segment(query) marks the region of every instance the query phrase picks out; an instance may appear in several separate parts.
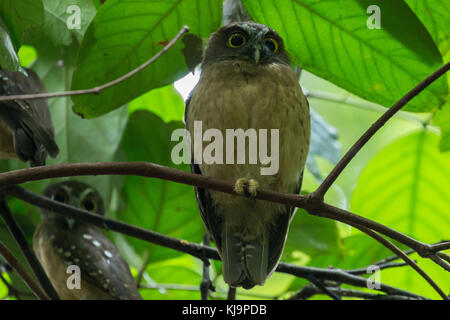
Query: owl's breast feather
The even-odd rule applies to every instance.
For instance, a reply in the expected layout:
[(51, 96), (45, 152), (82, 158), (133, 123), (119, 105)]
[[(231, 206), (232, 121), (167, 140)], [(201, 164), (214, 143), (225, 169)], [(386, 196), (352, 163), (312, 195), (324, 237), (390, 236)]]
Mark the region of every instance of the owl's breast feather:
[[(200, 80), (195, 90), (189, 105), (186, 124), (193, 137), (193, 121), (202, 121), (203, 132), (211, 128), (219, 129), (225, 138), (225, 129), (234, 129), (275, 129), (279, 129), (279, 171), (273, 176), (260, 176), (260, 165), (247, 165), (201, 164), (200, 168), (203, 174), (232, 182), (241, 177), (252, 178), (256, 179), (262, 188), (267, 188), (284, 192), (293, 192), (304, 166), (308, 150), (310, 130), (309, 109), (296, 77), (290, 66), (278, 63), (257, 66), (250, 64), (231, 62), (220, 62), (209, 65), (203, 69)], [(219, 201), (226, 200), (228, 195), (218, 193), (212, 196)], [(204, 146), (209, 143), (205, 141)]]

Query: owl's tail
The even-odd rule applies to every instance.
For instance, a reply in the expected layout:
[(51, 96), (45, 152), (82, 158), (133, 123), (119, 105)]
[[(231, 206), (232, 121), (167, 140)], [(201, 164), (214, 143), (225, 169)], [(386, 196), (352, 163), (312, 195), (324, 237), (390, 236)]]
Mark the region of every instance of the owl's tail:
[(237, 287), (241, 286), (246, 289), (249, 289), (256, 285), (263, 285), (269, 274), (268, 266), (269, 264), (269, 241), (265, 236), (261, 239), (247, 241), (243, 239), (242, 234), (231, 230), (227, 223), (224, 223), (222, 237), (222, 249), (223, 271), (224, 281), (232, 287)]

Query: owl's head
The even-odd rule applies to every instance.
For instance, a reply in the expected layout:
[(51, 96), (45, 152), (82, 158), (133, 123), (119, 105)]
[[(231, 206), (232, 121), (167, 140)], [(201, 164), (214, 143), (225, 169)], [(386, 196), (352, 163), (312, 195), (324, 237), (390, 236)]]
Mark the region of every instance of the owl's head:
[(254, 65), (271, 63), (275, 62), (289, 64), (289, 58), (285, 50), (283, 40), (275, 31), (264, 25), (252, 22), (237, 22), (225, 26), (220, 29), (211, 35), (204, 56), (202, 65), (227, 60), (233, 61), (237, 60), (241, 60), (254, 63)]
[[(104, 215), (104, 204), (102, 196), (96, 189), (89, 185), (84, 183), (72, 180), (68, 180), (61, 182), (52, 184), (47, 187), (43, 193), (43, 195), (53, 200), (63, 203), (91, 212)], [(74, 220), (53, 212), (46, 210), (42, 210), (41, 213), (42, 218), (56, 219), (61, 222), (67, 223), (70, 228), (74, 225)]]

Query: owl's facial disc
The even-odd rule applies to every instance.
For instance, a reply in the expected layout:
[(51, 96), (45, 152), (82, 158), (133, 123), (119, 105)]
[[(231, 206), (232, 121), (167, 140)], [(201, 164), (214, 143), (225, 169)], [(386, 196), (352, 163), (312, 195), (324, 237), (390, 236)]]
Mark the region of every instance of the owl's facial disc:
[[(70, 180), (50, 185), (44, 192), (44, 195), (55, 201), (63, 203), (71, 206), (102, 215), (104, 214), (104, 204), (101, 196), (95, 188), (83, 183)], [(75, 226), (76, 220), (63, 215), (46, 210), (41, 211), (43, 218), (53, 219), (60, 222), (62, 224), (71, 229)]]
[(289, 57), (284, 49), (283, 40), (275, 31), (264, 25), (251, 22), (240, 22), (230, 24), (223, 27), (213, 34), (210, 39), (204, 55), (203, 63), (203, 67), (214, 62), (229, 61), (244, 61), (256, 65), (261, 65), (271, 63), (281, 63), (290, 64)]

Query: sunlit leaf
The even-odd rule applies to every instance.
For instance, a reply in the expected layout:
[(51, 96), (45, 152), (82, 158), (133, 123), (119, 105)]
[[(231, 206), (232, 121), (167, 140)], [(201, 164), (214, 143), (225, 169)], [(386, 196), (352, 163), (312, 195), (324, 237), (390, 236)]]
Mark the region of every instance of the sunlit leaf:
[(444, 57), (450, 48), (450, 2), (446, 1), (409, 0), (405, 0), (406, 2), (423, 23), (438, 46)]
[[(152, 179), (134, 176), (127, 176), (124, 185), (122, 195), (126, 205), (125, 210), (118, 212), (117, 216), (120, 220), (171, 236), (193, 242), (200, 242), (204, 233), (204, 228), (200, 217), (192, 186), (185, 185), (158, 179)], [(179, 169), (190, 170), (188, 165), (175, 165), (171, 159), (171, 148), (178, 142), (171, 142), (171, 135), (173, 130), (184, 127), (183, 123), (179, 122), (164, 123), (161, 118), (145, 110), (138, 110), (131, 115), (122, 142), (122, 147), (125, 152), (127, 161), (147, 161)], [(127, 238), (135, 250), (143, 259), (147, 257), (151, 263), (181, 255), (181, 253), (170, 249), (140, 241), (135, 239)]]
[[(165, 46), (176, 35), (183, 25), (188, 25), (191, 33), (200, 37), (207, 37), (220, 26), (221, 18), (221, 1), (213, 0), (207, 0), (200, 2), (196, 0), (139, 1), (131, 0), (122, 1), (114, 0), (107, 0), (100, 8), (89, 28), (83, 41), (79, 56), (78, 65), (73, 78), (73, 89), (89, 88), (109, 82), (129, 72), (148, 60)], [(122, 83), (104, 91), (98, 95), (72, 97), (75, 103), (74, 110), (86, 118), (92, 118), (106, 113), (126, 103), (151, 89), (165, 86), (187, 73), (189, 69), (184, 58), (183, 51), (185, 44), (181, 40), (157, 61), (131, 78)]]
[(15, 48), (18, 49), (23, 42), (27, 37), (27, 33), (33, 29), (42, 25), (44, 21), (44, 13), (42, 0), (0, 0), (0, 15), (10, 33), (11, 38)]
[[(420, 82), (442, 65), (442, 58), (430, 35), (409, 7), (403, 1), (357, 0), (318, 1), (314, 0), (243, 0), (245, 7), (256, 21), (266, 24), (278, 31), (283, 38), (294, 62), (301, 67), (365, 99), (379, 103), (384, 106), (389, 107)], [(443, 104), (447, 98), (448, 88), (446, 81), (442, 77), (409, 103), (405, 109), (412, 111), (425, 111), (435, 109)], [(368, 29), (367, 22), (369, 16), (366, 12), (369, 5), (377, 5), (380, 9), (381, 29)]]

